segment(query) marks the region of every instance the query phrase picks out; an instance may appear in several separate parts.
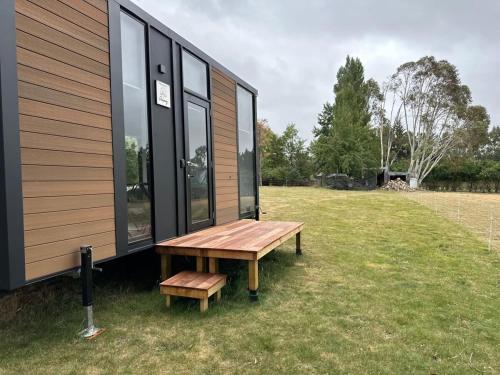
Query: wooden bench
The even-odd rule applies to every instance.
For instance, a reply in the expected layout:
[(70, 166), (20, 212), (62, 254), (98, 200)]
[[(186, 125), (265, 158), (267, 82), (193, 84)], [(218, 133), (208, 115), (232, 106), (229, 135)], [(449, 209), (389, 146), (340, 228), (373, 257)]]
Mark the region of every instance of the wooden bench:
[(164, 281), (160, 285), (160, 293), (166, 296), (166, 306), (170, 308), (171, 302), (171, 296), (178, 296), (199, 299), (200, 301), (200, 311), (205, 312), (208, 308), (208, 298), (215, 294), (217, 302), (219, 302), (221, 298), (221, 290), (226, 284), (226, 275), (210, 273), (187, 271), (183, 271)]
[(209, 272), (218, 273), (218, 259), (235, 259), (248, 261), (248, 286), (251, 300), (258, 300), (259, 272), (258, 261), (271, 251), (292, 237), (296, 236), (296, 254), (301, 256), (301, 232), (305, 225), (299, 222), (260, 221), (248, 220), (241, 220), (198, 231), (181, 237), (156, 244), (156, 252), (161, 255), (162, 281), (171, 275), (171, 255), (193, 256), (197, 258), (197, 271), (205, 272), (207, 257), (209, 261)]

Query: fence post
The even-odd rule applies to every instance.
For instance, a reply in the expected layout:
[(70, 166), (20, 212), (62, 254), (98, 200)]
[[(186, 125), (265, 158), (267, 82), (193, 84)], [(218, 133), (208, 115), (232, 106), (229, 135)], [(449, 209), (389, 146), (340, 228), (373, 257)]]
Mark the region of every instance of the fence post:
[(493, 250), (492, 249), (492, 246), (493, 230), (494, 217), (493, 213), (493, 209), (491, 207), (490, 209), (490, 221), (489, 238), (489, 251)]

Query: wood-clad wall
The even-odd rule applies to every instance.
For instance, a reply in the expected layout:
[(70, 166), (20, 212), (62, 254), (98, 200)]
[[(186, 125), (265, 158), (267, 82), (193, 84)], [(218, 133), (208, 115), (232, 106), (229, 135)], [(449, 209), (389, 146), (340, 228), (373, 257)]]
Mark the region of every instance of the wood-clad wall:
[(24, 207), (26, 280), (34, 279), (79, 266), (79, 245), (92, 244), (95, 250), (94, 260), (106, 259), (115, 255), (115, 234), (109, 55), (107, 0), (16, 0), (16, 27), (19, 93), (19, 111)]
[(212, 84), (213, 124), (215, 171), (216, 207), (216, 224), (222, 224), (239, 219), (238, 190), (237, 151), (237, 128), (236, 105), (236, 82), (225, 75), (216, 69), (212, 67)]

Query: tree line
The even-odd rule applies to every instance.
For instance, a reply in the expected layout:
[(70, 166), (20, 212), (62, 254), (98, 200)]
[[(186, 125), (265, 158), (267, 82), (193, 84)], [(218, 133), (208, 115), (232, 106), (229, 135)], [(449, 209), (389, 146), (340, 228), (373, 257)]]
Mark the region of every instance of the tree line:
[(436, 60), (433, 56), (400, 65), (394, 74), (381, 84), (364, 76), (364, 67), (359, 59), (347, 56), (345, 64), (338, 70), (333, 90), (335, 97), (334, 103), (325, 103), (313, 131), (313, 141), (308, 145), (299, 137), (296, 125), (291, 123), (281, 135), (275, 134), (265, 119), (258, 122), (261, 159), (262, 183), (304, 184), (317, 174), (342, 173), (354, 178), (365, 178), (375, 176), (383, 170), (406, 172), (419, 183), (435, 189), (497, 191), (500, 187), (500, 127), (490, 128), (490, 118), (485, 107), (472, 104), (472, 96), (469, 87), (461, 82), (457, 68), (445, 60)]

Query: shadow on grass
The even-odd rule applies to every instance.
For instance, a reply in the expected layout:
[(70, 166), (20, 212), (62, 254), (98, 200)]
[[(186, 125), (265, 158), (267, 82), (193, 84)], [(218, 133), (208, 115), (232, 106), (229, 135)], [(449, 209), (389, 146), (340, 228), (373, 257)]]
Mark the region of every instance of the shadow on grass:
[[(94, 274), (94, 306), (97, 324), (101, 323), (111, 331), (114, 325), (119, 325), (127, 321), (137, 321), (160, 318), (163, 314), (168, 314), (169, 319), (179, 322), (209, 319), (213, 316), (231, 314), (235, 312), (254, 308), (268, 299), (272, 284), (285, 281), (290, 268), (296, 260), (296, 255), (283, 245), (281, 249), (270, 253), (259, 262), (260, 282), (259, 303), (250, 303), (248, 296), (248, 266), (246, 261), (220, 260), (219, 272), (228, 275), (228, 282), (222, 293), (222, 300), (219, 305), (211, 300), (208, 312), (200, 317), (198, 300), (183, 298), (175, 298), (172, 306), (167, 312), (163, 297), (158, 292), (159, 274), (159, 258), (154, 252), (145, 252), (118, 259), (102, 264), (103, 272)], [(0, 308), (9, 300), (8, 305), (4, 309), (15, 309), (8, 319), (4, 318), (0, 323), (0, 329), (9, 345), (4, 347), (0, 342), (0, 348), (20, 356), (25, 351), (32, 351), (47, 345), (70, 343), (77, 339), (77, 333), (83, 326), (83, 311), (81, 305), (80, 279), (62, 276), (26, 287), (1, 299)], [(195, 268), (194, 259), (186, 257), (174, 257), (174, 272)]]

